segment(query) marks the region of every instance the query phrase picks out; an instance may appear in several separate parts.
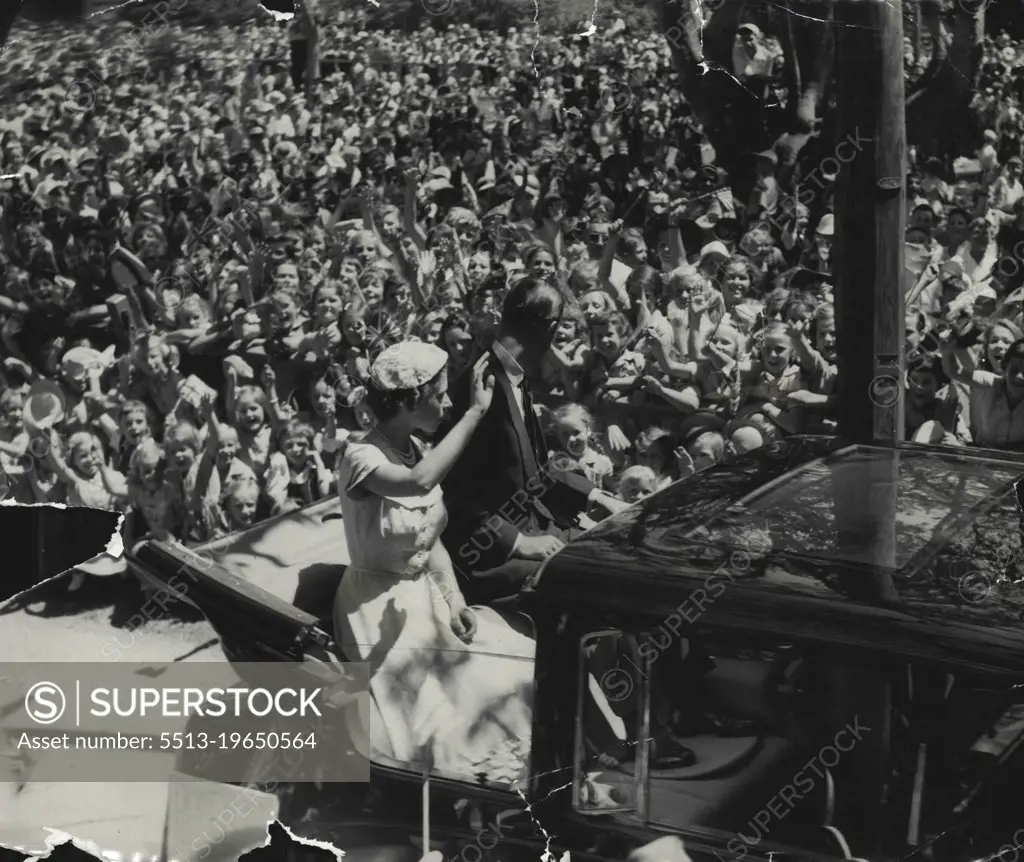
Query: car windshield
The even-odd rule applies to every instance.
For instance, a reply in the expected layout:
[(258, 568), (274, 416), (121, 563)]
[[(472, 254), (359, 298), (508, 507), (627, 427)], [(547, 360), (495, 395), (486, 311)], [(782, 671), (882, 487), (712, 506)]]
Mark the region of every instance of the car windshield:
[(858, 449), (846, 451), (830, 459), (812, 462), (799, 471), (767, 485), (722, 512), (685, 537), (691, 541), (721, 544), (727, 547), (759, 547), (765, 552), (853, 563), (865, 560), (866, 543), (857, 540), (858, 533), (874, 518), (894, 525), (892, 547), (881, 565), (900, 570), (935, 538), (952, 537), (959, 517), (1001, 499), (1024, 470), (1015, 464), (996, 464), (918, 452), (893, 454), (883, 450)]

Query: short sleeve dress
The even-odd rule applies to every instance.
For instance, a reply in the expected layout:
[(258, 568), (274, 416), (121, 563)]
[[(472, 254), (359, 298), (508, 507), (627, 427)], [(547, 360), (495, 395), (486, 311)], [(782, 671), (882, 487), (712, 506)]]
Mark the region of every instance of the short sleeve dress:
[[(528, 758), (532, 711), (534, 641), (514, 629), (491, 609), (477, 608), (477, 633), (469, 646), (458, 639), (452, 629), (449, 603), (456, 582), (450, 558), (439, 540), (448, 520), (440, 485), (421, 495), (381, 496), (365, 491), (362, 483), (381, 466), (401, 461), (363, 439), (351, 439), (338, 466), (338, 486), (350, 561), (334, 599), (335, 636), (346, 658), (372, 664), (371, 690), (382, 720), (371, 732), (374, 749), (406, 764), (431, 764), (436, 772), (459, 776), (487, 775), (490, 780), (511, 783), (522, 777)], [(424, 446), (414, 439), (418, 458), (423, 456)]]

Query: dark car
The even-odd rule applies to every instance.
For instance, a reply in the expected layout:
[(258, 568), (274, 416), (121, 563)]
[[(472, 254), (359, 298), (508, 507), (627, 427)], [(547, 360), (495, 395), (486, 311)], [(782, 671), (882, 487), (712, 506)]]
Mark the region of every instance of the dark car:
[[(1024, 556), (1017, 479), (1024, 474), (1024, 457), (980, 450), (850, 446), (822, 438), (793, 438), (676, 483), (590, 530), (548, 562), (522, 598), (536, 637), (534, 712), (528, 782), (505, 786), (471, 775), (431, 775), (431, 843), (450, 859), (538, 859), (545, 850), (577, 859), (624, 859), (636, 847), (666, 835), (679, 836), (693, 858), (907, 859), (912, 857), (969, 862), (1024, 843), (1017, 801), (1024, 779)], [(330, 598), (345, 563), (343, 531), (326, 529), (338, 508), (331, 502), (279, 519), (197, 552), (154, 543), (142, 545), (131, 563), (142, 577), (159, 583), (188, 574), (187, 599), (202, 608), (236, 660), (319, 659), (337, 654), (330, 629)], [(287, 807), (295, 831), (350, 849), (416, 844), (423, 780), (418, 768), (374, 754), (370, 786), (296, 787)]]

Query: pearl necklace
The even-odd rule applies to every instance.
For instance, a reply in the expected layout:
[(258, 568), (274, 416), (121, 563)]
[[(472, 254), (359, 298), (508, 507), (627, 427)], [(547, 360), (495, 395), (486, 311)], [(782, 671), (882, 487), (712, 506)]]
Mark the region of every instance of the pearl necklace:
[(382, 433), (378, 430), (376, 433), (389, 449), (396, 454), (403, 464), (407, 466), (411, 466), (415, 464), (417, 456), (414, 444), (410, 440), (408, 451), (401, 451)]

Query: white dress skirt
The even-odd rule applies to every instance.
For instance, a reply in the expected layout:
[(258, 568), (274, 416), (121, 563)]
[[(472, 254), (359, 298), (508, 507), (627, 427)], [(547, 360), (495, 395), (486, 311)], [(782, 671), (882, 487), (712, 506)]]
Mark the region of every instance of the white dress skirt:
[(455, 580), (450, 560), (439, 539), (448, 521), (440, 486), (425, 495), (385, 498), (362, 491), (361, 484), (373, 471), (390, 460), (382, 449), (359, 439), (350, 440), (338, 468), (343, 521), (351, 562), (336, 593), (334, 612), (336, 638), (347, 659), (372, 665), (371, 688), (379, 719), (371, 729), (370, 738), (376, 751), (418, 770), (511, 786), (527, 775), (532, 713), (535, 642), (490, 608), (475, 608), (478, 629), (470, 645), (462, 642), (452, 631), (448, 598)]

